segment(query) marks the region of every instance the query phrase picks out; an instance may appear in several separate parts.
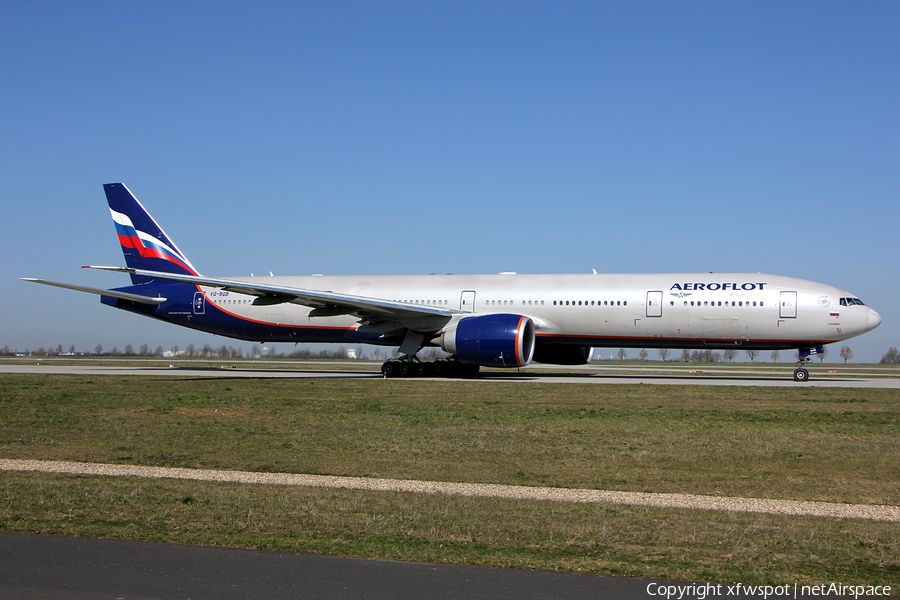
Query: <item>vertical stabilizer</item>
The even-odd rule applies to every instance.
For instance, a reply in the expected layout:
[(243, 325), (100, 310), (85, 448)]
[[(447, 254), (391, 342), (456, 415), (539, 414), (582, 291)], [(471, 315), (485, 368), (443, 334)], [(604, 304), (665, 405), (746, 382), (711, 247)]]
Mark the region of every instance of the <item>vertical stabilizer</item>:
[[(181, 274), (198, 275), (197, 271), (125, 185), (121, 183), (113, 183), (103, 185), (127, 266), (131, 268)], [(146, 282), (146, 278), (131, 275), (134, 284)]]

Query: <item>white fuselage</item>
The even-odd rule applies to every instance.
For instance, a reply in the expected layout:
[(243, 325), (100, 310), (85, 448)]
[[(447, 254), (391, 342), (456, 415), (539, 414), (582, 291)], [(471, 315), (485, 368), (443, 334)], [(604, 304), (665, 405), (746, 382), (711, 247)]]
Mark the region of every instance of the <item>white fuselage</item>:
[[(857, 302), (846, 303), (855, 296), (832, 286), (789, 277), (757, 274), (617, 274), (524, 275), (512, 274), (490, 275), (238, 277), (228, 279), (332, 292), (417, 305), (439, 307), (463, 314), (509, 313), (530, 316), (534, 322), (537, 342), (602, 347), (726, 347), (768, 349), (796, 348), (845, 340), (875, 328), (882, 320), (874, 310)], [(356, 329), (360, 320), (353, 316), (310, 317), (310, 308), (290, 303), (254, 306), (252, 296), (203, 287), (208, 302), (239, 319), (282, 326), (293, 331), (294, 341), (335, 341), (334, 331)]]

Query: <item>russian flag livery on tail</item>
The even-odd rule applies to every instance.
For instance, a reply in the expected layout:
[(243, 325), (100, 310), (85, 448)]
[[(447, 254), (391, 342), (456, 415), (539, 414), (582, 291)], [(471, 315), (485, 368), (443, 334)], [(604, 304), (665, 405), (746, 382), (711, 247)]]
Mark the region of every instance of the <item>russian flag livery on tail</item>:
[[(836, 287), (795, 278), (760, 274), (549, 274), (521, 275), (507, 271), (496, 275), (212, 277), (202, 276), (123, 183), (113, 183), (104, 187), (126, 267), (87, 267), (130, 274), (133, 285), (108, 290), (28, 278), (32, 282), (100, 295), (102, 304), (201, 331), (254, 342), (364, 343), (398, 347), (403, 358), (389, 360), (381, 366), (385, 376), (426, 375), (475, 375), (481, 367), (519, 368), (534, 361), (566, 365), (589, 363), (593, 348), (649, 348), (747, 350), (798, 350), (798, 364), (793, 379), (805, 382), (810, 375), (805, 365), (828, 344), (858, 336), (879, 326), (882, 318), (855, 296)], [(450, 354), (449, 359), (422, 363), (415, 357), (422, 347), (438, 347)]]
[[(127, 266), (131, 269), (139, 269), (171, 273), (198, 275), (196, 270), (124, 184), (114, 183), (104, 185), (106, 196)], [(132, 281), (137, 284), (136, 275), (132, 274)]]

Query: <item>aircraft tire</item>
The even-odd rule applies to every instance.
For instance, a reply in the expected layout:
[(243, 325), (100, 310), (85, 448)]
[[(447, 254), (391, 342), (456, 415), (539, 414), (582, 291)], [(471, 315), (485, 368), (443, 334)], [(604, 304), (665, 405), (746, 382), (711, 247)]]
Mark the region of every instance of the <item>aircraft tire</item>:
[(464, 378), (472, 378), (477, 377), (480, 370), (480, 365), (458, 364), (453, 374), (454, 376)]
[(809, 373), (807, 369), (803, 368), (797, 368), (793, 374), (793, 380), (800, 382), (806, 382), (809, 378)]
[(433, 372), (436, 376), (443, 377), (458, 377), (460, 374), (460, 369), (461, 365), (457, 362), (444, 359), (440, 359), (433, 362)]
[(405, 361), (392, 359), (383, 363), (381, 367), (382, 374), (387, 378), (406, 377), (452, 377), (469, 378), (476, 377), (481, 369), (478, 365), (461, 364), (455, 361), (439, 360), (431, 362), (422, 362), (410, 364)]
[(398, 376), (399, 361), (392, 360), (388, 360), (382, 364), (381, 370), (384, 376), (389, 378)]

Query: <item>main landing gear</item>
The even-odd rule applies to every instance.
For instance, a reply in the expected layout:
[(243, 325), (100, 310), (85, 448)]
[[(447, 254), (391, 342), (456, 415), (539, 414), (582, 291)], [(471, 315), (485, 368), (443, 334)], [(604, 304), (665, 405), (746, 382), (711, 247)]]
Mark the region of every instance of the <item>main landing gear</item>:
[(390, 359), (382, 364), (381, 371), (385, 377), (393, 378), (398, 377), (475, 377), (481, 368), (477, 365), (463, 364), (453, 358), (430, 361), (421, 361), (414, 357), (408, 355), (398, 359)]

